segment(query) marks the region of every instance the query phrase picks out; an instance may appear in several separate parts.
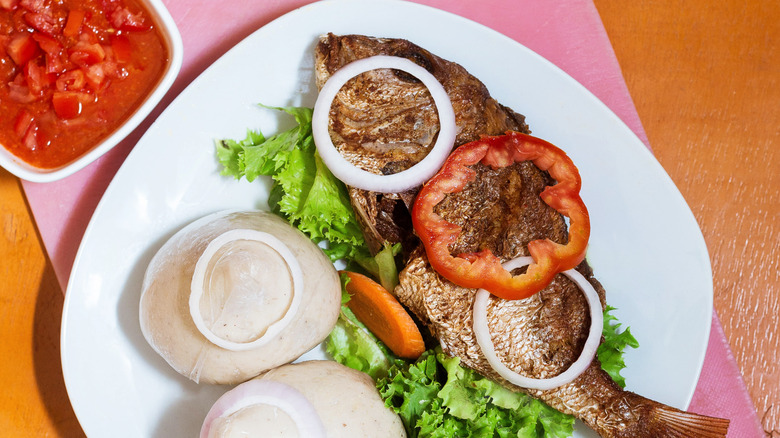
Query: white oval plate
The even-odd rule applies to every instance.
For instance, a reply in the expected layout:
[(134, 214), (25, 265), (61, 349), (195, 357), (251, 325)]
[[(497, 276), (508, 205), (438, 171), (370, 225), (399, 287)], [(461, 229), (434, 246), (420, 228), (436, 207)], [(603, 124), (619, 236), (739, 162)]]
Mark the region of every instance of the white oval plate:
[[(313, 106), (316, 93), (313, 83), (313, 48), (320, 34), (330, 32), (406, 38), (444, 58), (459, 63), (484, 82), (497, 100), (525, 115), (534, 133), (565, 149), (579, 167), (583, 181), (582, 195), (590, 210), (593, 234), (588, 257), (622, 323), (629, 325), (642, 346), (626, 353), (628, 389), (679, 408), (687, 408), (702, 366), (710, 328), (712, 305), (711, 269), (703, 237), (688, 206), (666, 173), (638, 138), (598, 99), (558, 68), (516, 42), (474, 22), (421, 5), (394, 1), (331, 0), (307, 5), (264, 26), (227, 53), (200, 76), (165, 110), (134, 148), (108, 188), (89, 225), (75, 261), (65, 301), (61, 335), (63, 373), (73, 408), (89, 437), (147, 437), (196, 436), (208, 408), (226, 388), (199, 386), (176, 374), (146, 343), (139, 328), (138, 309), (143, 273), (152, 256), (174, 232), (203, 215), (226, 208), (266, 208), (267, 182), (246, 183), (220, 176), (213, 141), (220, 138), (242, 138), (249, 127), (269, 134), (291, 125), (291, 118), (260, 108), (256, 104)], [(584, 426), (578, 425), (574, 436), (591, 436)], [(500, 65), (488, 63), (486, 59), (500, 59)]]

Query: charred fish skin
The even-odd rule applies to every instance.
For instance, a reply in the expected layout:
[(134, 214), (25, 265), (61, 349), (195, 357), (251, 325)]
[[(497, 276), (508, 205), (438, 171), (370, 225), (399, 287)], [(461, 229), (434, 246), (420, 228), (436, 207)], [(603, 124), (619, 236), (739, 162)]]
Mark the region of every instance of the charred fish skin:
[[(384, 242), (404, 242), (408, 263), (400, 274), (396, 295), (436, 337), (447, 354), (460, 357), (462, 364), (514, 390), (528, 393), (559, 410), (579, 418), (603, 437), (725, 437), (729, 420), (711, 418), (678, 410), (619, 388), (595, 359), (586, 372), (569, 384), (549, 391), (528, 391), (506, 382), (491, 368), (477, 344), (472, 327), (472, 312), (475, 290), (460, 287), (439, 276), (428, 263), (424, 250), (414, 238), (412, 227), (398, 215), (410, 206), (417, 191), (397, 194), (378, 194), (350, 188), (351, 199), (367, 238), (379, 249)], [(359, 167), (379, 173), (394, 173), (407, 167), (426, 154), (436, 136), (437, 119), (432, 100), (420, 82), (404, 74), (385, 71), (368, 73), (345, 85), (331, 108), (331, 136), (344, 155)], [(565, 218), (541, 201), (538, 193), (554, 180), (531, 163), (518, 163), (507, 168), (494, 170), (481, 165), (473, 166), (479, 177), (459, 193), (449, 195), (436, 208), (436, 214), (462, 227), (463, 232), (451, 248), (453, 253), (474, 252), (487, 248), (503, 260), (528, 254), (527, 243), (545, 237), (562, 244), (568, 239)], [(578, 288), (563, 276), (558, 276), (549, 287), (533, 297), (512, 302), (492, 297), (488, 307), (488, 324), (499, 358), (511, 368), (530, 377), (543, 378), (561, 373), (576, 359), (584, 343), (590, 319), (586, 303)], [(482, 135), (497, 135), (509, 130), (529, 132), (524, 117), (495, 101), (482, 83), (460, 66), (440, 58), (406, 40), (351, 35), (343, 36), (329, 34), (322, 37), (315, 51), (317, 83), (321, 86), (334, 71), (352, 61), (374, 55), (404, 56), (424, 67), (440, 81), (452, 100), (458, 131), (456, 146), (477, 139)], [(577, 269), (593, 284), (605, 306), (604, 290), (585, 261)], [(403, 145), (399, 153), (382, 145)]]
[[(347, 83), (337, 95), (331, 107), (331, 134), (334, 144), (346, 159), (362, 169), (380, 174), (393, 174), (408, 168), (423, 158), (430, 150), (435, 141), (439, 128), (437, 112), (433, 100), (425, 86), (412, 76), (400, 71), (378, 70), (362, 74)], [(498, 135), (510, 130), (530, 133), (524, 117), (499, 103), (491, 97), (485, 85), (459, 65), (445, 60), (406, 40), (350, 35), (338, 36), (331, 33), (322, 36), (315, 50), (315, 81), (320, 88), (335, 71), (352, 61), (376, 55), (387, 55), (404, 57), (424, 67), (444, 86), (455, 110), (457, 127), (456, 146), (478, 139), (482, 135)], [(407, 255), (419, 242), (411, 232), (411, 222), (408, 211), (416, 194), (416, 189), (397, 194), (384, 194), (349, 187), (351, 202), (365, 233), (371, 251), (376, 254), (385, 243), (401, 243)]]
[[(331, 107), (331, 134), (339, 150), (357, 166), (380, 173), (394, 173), (409, 167), (428, 153), (438, 132), (438, 118), (433, 100), (425, 86), (418, 80), (405, 72), (383, 69), (362, 74), (346, 84), (338, 94)], [(315, 50), (315, 80), (320, 88), (333, 73), (341, 67), (356, 60), (377, 55), (386, 55), (406, 58), (425, 68), (443, 85), (452, 103), (458, 128), (456, 145), (479, 139), (483, 135), (496, 135), (512, 130), (529, 133), (525, 117), (500, 104), (491, 97), (485, 85), (459, 65), (445, 60), (406, 40), (349, 35), (343, 36), (329, 34), (322, 36)]]

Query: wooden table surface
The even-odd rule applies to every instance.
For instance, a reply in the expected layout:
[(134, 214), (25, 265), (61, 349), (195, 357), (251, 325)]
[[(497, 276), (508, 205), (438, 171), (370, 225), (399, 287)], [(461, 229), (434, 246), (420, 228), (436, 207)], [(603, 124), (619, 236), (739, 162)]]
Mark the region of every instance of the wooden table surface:
[[(780, 329), (776, 316), (780, 310), (780, 226), (775, 226), (780, 214), (780, 1), (645, 0), (641, 1), (595, 0), (654, 152), (689, 203), (703, 231), (711, 256), (715, 290), (714, 305), (767, 435), (780, 438)], [(6, 436), (83, 436), (68, 400), (60, 367), (59, 340), (63, 295), (42, 245), (18, 179), (0, 168), (0, 388), (0, 430)]]

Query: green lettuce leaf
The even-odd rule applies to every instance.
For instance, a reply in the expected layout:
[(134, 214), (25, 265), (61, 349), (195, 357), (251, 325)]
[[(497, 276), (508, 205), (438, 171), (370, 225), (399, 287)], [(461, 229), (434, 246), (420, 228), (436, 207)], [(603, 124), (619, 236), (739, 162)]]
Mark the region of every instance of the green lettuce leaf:
[(349, 367), (366, 373), (375, 380), (388, 374), (389, 369), (393, 362), (392, 357), (370, 331), (357, 321), (345, 305), (339, 319), (326, 341), (326, 350), (336, 361)]
[(311, 131), (312, 109), (300, 107), (266, 107), (290, 114), (295, 118), (297, 126), (268, 138), (258, 131), (248, 131), (246, 138), (239, 141), (227, 139), (217, 141), (216, 155), (222, 166), (221, 174), (252, 181), (261, 176), (270, 176), (273, 182), (270, 191), (268, 202), (271, 211), (283, 217), (307, 235), (316, 243), (326, 242), (324, 251), (335, 261), (342, 258), (348, 261), (363, 258), (370, 258), (365, 241), (349, 201), (347, 190), (343, 183), (335, 177), (323, 163), (316, 151)]
[(626, 347), (638, 348), (639, 344), (636, 338), (631, 334), (630, 328), (620, 331), (621, 324), (617, 322), (617, 318), (609, 313), (616, 309), (608, 305), (604, 313), (603, 332), (604, 340), (597, 350), (597, 355), (602, 367), (612, 378), (619, 385), (624, 388), (626, 384), (624, 377), (620, 375), (620, 372), (626, 365), (623, 358), (623, 353)]
[(377, 385), (387, 405), (400, 415), (412, 437), (545, 437), (569, 437), (573, 430), (574, 418), (553, 409), (542, 402), (524, 394), (510, 391), (471, 370), (460, 365), (458, 358), (448, 357), (437, 347), (427, 351), (415, 362), (406, 367), (392, 367), (387, 377), (378, 381)]

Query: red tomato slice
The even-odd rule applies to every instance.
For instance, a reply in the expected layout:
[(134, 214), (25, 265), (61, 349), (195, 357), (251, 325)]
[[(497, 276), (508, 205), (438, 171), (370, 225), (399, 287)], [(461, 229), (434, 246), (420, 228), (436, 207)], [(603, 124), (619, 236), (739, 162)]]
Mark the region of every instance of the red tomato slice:
[(0, 59), (6, 56), (7, 56), (6, 46), (7, 44), (10, 40), (10, 36), (6, 35), (0, 35)]
[(18, 0), (0, 0), (0, 7), (1, 7), (7, 10), (12, 10), (16, 7), (17, 3)]
[(111, 22), (116, 28), (121, 30), (136, 31), (149, 30), (151, 26), (144, 18), (143, 13), (140, 12), (135, 14), (131, 13), (127, 8), (122, 7), (116, 9), (111, 13), (109, 18)]
[(12, 25), (11, 28), (17, 31), (22, 32), (30, 32), (31, 30), (27, 24), (24, 20), (23, 16), (26, 12), (25, 10), (19, 7), (14, 7), (11, 13), (12, 15), (10, 20)]
[(119, 1), (117, 0), (100, 0), (101, 5), (104, 13), (107, 15), (109, 15), (121, 6)]
[(38, 49), (37, 45), (30, 33), (18, 33), (12, 36), (6, 46), (6, 50), (8, 54), (17, 66), (22, 66), (35, 56)]
[(44, 34), (38, 33), (34, 33), (30, 36), (37, 42), (39, 46), (44, 52), (52, 54), (61, 52), (64, 48), (62, 44), (56, 39), (50, 36)]
[(92, 89), (96, 90), (100, 90), (106, 78), (106, 73), (104, 70), (102, 63), (100, 64), (95, 64), (82, 68), (87, 83)]
[(73, 37), (79, 34), (82, 24), (86, 14), (84, 10), (70, 10), (67, 19), (65, 27), (63, 29), (63, 35), (67, 37)]
[(34, 61), (30, 61), (23, 67), (23, 73), (28, 86), (31, 93), (40, 96), (47, 87), (52, 83), (52, 79), (47, 72), (45, 68)]
[(51, 74), (60, 74), (66, 71), (69, 65), (71, 65), (66, 57), (61, 53), (55, 55), (51, 55), (47, 53), (45, 56), (46, 71)]
[(32, 115), (24, 109), (17, 116), (14, 126), (14, 131), (19, 137), (23, 145), (30, 150), (34, 150), (38, 148), (39, 144), (38, 127)]
[(124, 35), (113, 35), (111, 38), (111, 46), (113, 50), (116, 61), (121, 64), (125, 64), (130, 62), (132, 57), (132, 45), (128, 37)]
[(29, 149), (32, 150), (38, 149), (39, 144), (38, 135), (38, 130), (37, 123), (33, 122), (21, 139), (22, 144)]
[[(456, 284), (470, 288), (484, 288), (494, 295), (510, 300), (526, 298), (547, 287), (557, 274), (580, 264), (584, 258), (590, 235), (590, 219), (587, 209), (580, 196), (581, 180), (578, 169), (564, 151), (541, 139), (517, 132), (508, 132), (504, 135), (486, 136), (461, 146), (453, 151), (437, 174), (424, 184), (416, 198), (412, 210), (412, 220), (414, 229), (424, 246), (431, 266), (441, 275)], [(533, 240), (526, 245), (534, 261), (525, 273), (514, 275), (503, 268), (500, 260), (488, 248), (477, 252), (453, 255), (448, 246), (457, 240), (461, 227), (444, 219), (436, 213), (435, 208), (448, 194), (461, 191), (478, 175), (470, 166), (481, 163), (495, 169), (527, 160), (531, 161), (543, 171), (547, 171), (556, 183), (545, 188), (539, 195), (546, 205), (570, 219), (567, 243), (563, 244), (546, 239)]]
[(67, 91), (63, 92), (58, 91), (53, 93), (52, 98), (52, 104), (56, 114), (61, 118), (66, 120), (78, 117), (82, 112), (84, 100), (83, 93)]
[(91, 44), (96, 44), (100, 41), (97, 35), (95, 30), (88, 26), (83, 26), (81, 31), (78, 36), (78, 41)]
[(40, 12), (46, 10), (45, 0), (20, 0), (20, 6), (21, 6), (29, 11), (34, 12)]
[(101, 45), (96, 43), (88, 43), (80, 40), (70, 51), (70, 59), (73, 63), (82, 67), (89, 66), (100, 62), (105, 59), (105, 51)]
[(101, 65), (104, 73), (107, 78), (112, 78), (121, 79), (127, 76), (127, 71), (119, 66), (115, 61), (105, 60)]
[(24, 18), (25, 22), (38, 31), (51, 36), (54, 36), (60, 33), (60, 23), (52, 16), (46, 13), (29, 12), (24, 14)]
[(18, 137), (22, 137), (27, 131), (30, 126), (34, 121), (33, 116), (26, 110), (22, 109), (19, 114), (18, 114), (14, 124), (14, 130)]
[(27, 85), (13, 82), (10, 82), (7, 84), (8, 88), (8, 94), (9, 98), (18, 103), (26, 104), (27, 103), (31, 103), (39, 98), (31, 93)]
[(64, 47), (58, 40), (41, 33), (37, 32), (31, 36), (45, 53), (46, 65), (46, 71), (49, 73), (61, 73), (68, 69), (68, 60), (65, 55)]
[(55, 84), (58, 91), (79, 91), (83, 89), (86, 84), (86, 78), (83, 71), (77, 69), (64, 72), (57, 79)]

